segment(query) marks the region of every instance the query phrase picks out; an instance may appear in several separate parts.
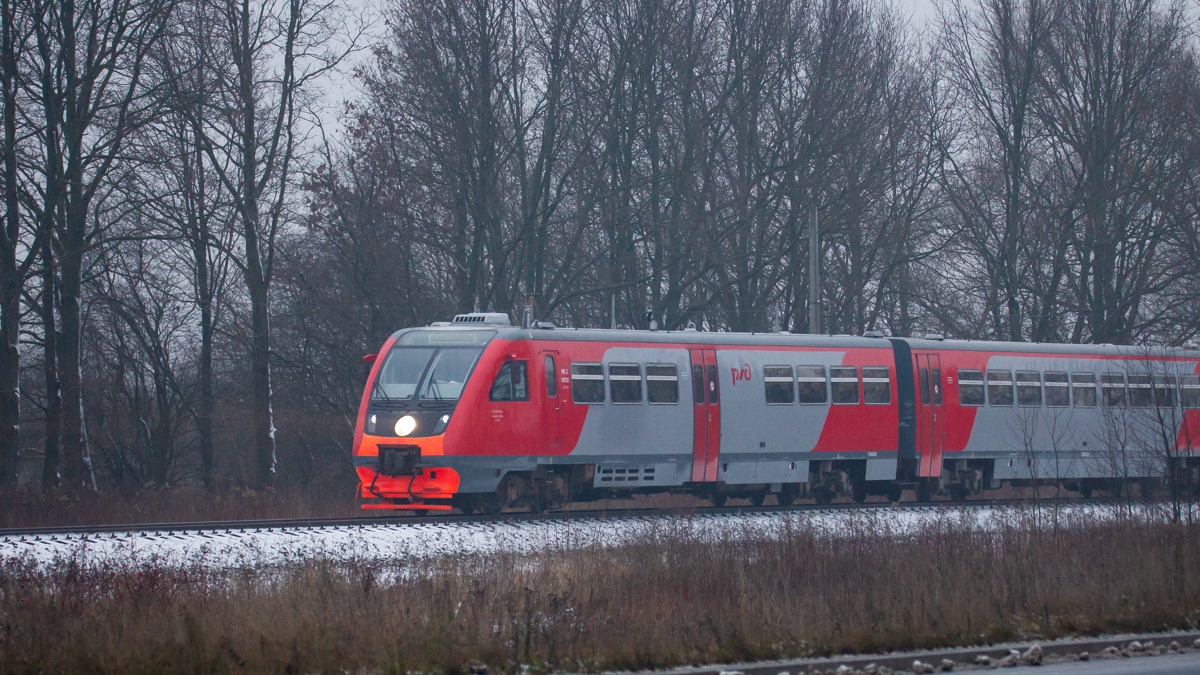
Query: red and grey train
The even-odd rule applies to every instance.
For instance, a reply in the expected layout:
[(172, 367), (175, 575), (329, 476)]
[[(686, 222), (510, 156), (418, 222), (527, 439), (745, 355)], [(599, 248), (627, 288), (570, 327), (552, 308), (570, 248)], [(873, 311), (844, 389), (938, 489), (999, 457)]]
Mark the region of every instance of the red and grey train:
[(945, 340), (933, 334), (920, 338), (658, 331), (565, 329), (541, 322), (518, 328), (503, 314), (466, 314), (430, 326), (396, 331), (373, 359), (358, 415), (353, 447), (363, 508), (497, 512), (504, 508), (547, 509), (574, 502), (663, 491), (696, 493), (719, 505), (734, 496), (761, 504), (769, 495), (785, 506), (807, 496), (823, 504), (835, 498), (886, 495), (897, 501), (907, 487), (922, 501), (943, 493), (957, 500), (1008, 481), (1018, 485), (1055, 480), (1086, 495), (1138, 479), (1148, 486), (1169, 471), (1200, 479), (1200, 350)]

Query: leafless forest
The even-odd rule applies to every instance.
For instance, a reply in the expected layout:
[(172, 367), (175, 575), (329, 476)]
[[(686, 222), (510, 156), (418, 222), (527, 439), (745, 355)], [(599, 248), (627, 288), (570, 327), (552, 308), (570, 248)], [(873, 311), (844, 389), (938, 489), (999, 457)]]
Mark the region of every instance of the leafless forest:
[[(930, 21), (915, 23), (884, 0), (380, 0), (365, 31), (361, 7), (330, 0), (3, 0), (4, 217), (0, 238), (0, 481), (70, 491), (188, 484), (250, 486), (308, 484), (351, 472), (348, 450), (365, 368), (360, 359), (394, 330), (470, 310), (513, 311), (532, 298), (540, 319), (573, 326), (698, 325), (702, 330), (939, 333), (960, 337), (1061, 342), (1180, 343), (1200, 336), (1200, 80), (1193, 6), (1169, 0), (945, 0)], [(812, 207), (820, 221), (821, 326), (808, 325), (808, 228)], [(335, 131), (318, 111), (331, 77), (351, 78), (360, 90)]]

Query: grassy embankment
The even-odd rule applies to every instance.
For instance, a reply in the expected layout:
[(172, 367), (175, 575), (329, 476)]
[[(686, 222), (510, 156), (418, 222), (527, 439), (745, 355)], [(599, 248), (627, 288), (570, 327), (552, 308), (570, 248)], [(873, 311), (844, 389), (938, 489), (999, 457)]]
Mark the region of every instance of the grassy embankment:
[(1044, 511), (1039, 526), (1028, 512), (989, 532), (969, 527), (950, 516), (913, 534), (897, 537), (878, 516), (858, 515), (849, 530), (833, 534), (794, 518), (782, 532), (743, 531), (713, 537), (685, 521), (649, 527), (634, 540), (609, 548), (562, 545), (538, 551), (379, 561), (337, 551), (272, 567), (251, 566), (215, 573), (198, 564), (172, 567), (150, 559), (112, 568), (68, 560), (45, 566), (10, 560), (0, 562), (0, 672), (401, 672), (417, 670), (457, 673), (484, 662), (496, 671), (612, 669), (966, 644), (1017, 638), (1190, 627), (1200, 624), (1200, 526), (1099, 519), (1047, 526)]

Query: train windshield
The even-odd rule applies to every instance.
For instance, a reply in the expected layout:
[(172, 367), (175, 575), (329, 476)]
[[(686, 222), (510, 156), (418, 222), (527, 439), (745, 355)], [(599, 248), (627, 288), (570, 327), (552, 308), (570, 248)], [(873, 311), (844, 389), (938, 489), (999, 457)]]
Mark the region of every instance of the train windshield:
[(458, 400), (469, 375), (482, 350), (476, 349), (442, 349), (435, 356), (429, 368), (422, 387), (421, 400)]
[(496, 332), (474, 330), (470, 331), (412, 331), (401, 336), (382, 364), (372, 390), (371, 401), (409, 401), (416, 397), (419, 388), (421, 401), (441, 402), (458, 400), (469, 376), (485, 345)]
[(376, 401), (397, 400), (407, 400), (412, 398), (420, 381), (420, 379), (436, 349), (424, 348), (395, 348), (390, 351), (380, 369), (374, 385), (371, 398)]

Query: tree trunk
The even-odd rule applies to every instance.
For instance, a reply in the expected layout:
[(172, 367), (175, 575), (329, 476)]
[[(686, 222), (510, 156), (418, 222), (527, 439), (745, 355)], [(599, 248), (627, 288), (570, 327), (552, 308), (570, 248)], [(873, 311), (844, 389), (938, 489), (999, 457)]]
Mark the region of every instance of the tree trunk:
[(20, 236), (17, 182), (16, 131), (16, 64), (14, 38), (15, 0), (4, 0), (0, 5), (0, 21), (3, 25), (2, 34), (3, 102), (4, 133), (3, 168), (5, 219), (0, 246), (0, 346), (0, 488), (12, 487), (16, 485), (20, 445), (19, 431), (20, 403), (19, 380), (19, 338), (20, 304), (23, 281), (18, 271), (16, 246)]
[(43, 370), (46, 394), (44, 453), (42, 480), (42, 490), (49, 490), (58, 486), (60, 479), (59, 467), (60, 457), (61, 396), (57, 365), (57, 332), (54, 313), (56, 277), (54, 269), (51, 245), (47, 239), (42, 245), (41, 252), (43, 260), (43, 285), (41, 305), (41, 313), (44, 335), (44, 357)]
[[(258, 488), (263, 489), (274, 484), (276, 472), (275, 431), (273, 420), (271, 397), (269, 310), (267, 296), (267, 283), (249, 270), (247, 276), (251, 300), (251, 375)], [(258, 265), (252, 265), (251, 270)]]

